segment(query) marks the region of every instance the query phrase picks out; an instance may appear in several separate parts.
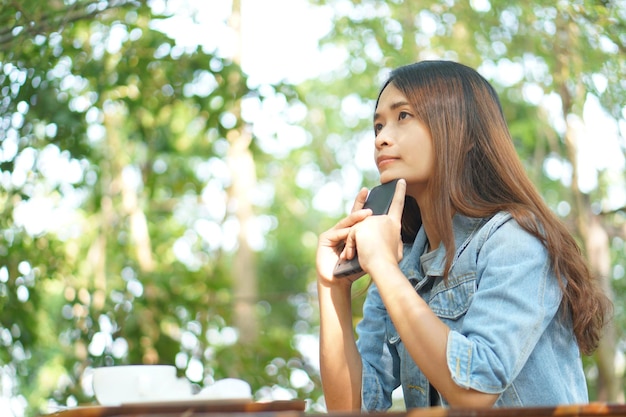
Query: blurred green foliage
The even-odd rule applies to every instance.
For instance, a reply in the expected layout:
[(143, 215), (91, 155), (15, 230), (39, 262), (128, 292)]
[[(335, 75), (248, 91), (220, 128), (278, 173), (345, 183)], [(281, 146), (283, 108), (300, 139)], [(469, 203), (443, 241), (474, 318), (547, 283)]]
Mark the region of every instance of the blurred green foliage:
[[(378, 174), (363, 161), (362, 153), (369, 155), (373, 102), (386, 72), (395, 66), (430, 57), (459, 60), (480, 69), (498, 89), (519, 154), (550, 205), (573, 225), (572, 194), (565, 178), (546, 175), (546, 160), (571, 168), (564, 144), (563, 117), (555, 122), (538, 101), (529, 99), (529, 91), (572, 100), (571, 113), (580, 116), (588, 94), (593, 94), (612, 117), (624, 124), (625, 76), (624, 1), (588, 1), (516, 4), (497, 0), (483, 2), (336, 0), (310, 2), (331, 11), (333, 26), (320, 46), (341, 51), (342, 58), (328, 74), (294, 85), (251, 86), (242, 68), (226, 57), (200, 48), (183, 48), (151, 24), (169, 16), (155, 14), (150, 2), (123, 0), (2, 1), (0, 11), (0, 341), (0, 376), (11, 381), (0, 394), (16, 413), (25, 408), (27, 416), (94, 401), (89, 379), (93, 367), (132, 363), (172, 363), (198, 387), (227, 376), (248, 380), (257, 398), (309, 398), (309, 410), (324, 410), (315, 362), (306, 353), (315, 352), (317, 328), (314, 259), (317, 234), (342, 216), (360, 185), (374, 186)], [(255, 253), (258, 297), (253, 301), (260, 331), (254, 344), (241, 344), (234, 326), (233, 262), (237, 250), (234, 199), (228, 167), (229, 133), (250, 128), (254, 121), (236, 117), (244, 100), (260, 104), (278, 96), (288, 108), (305, 108), (304, 115), (287, 121), (304, 129), (306, 142), (275, 153), (255, 135), (250, 146), (256, 167), (257, 187), (251, 193), (261, 241)], [(611, 188), (623, 184), (624, 175), (606, 170), (598, 171), (598, 186), (586, 194), (590, 207), (602, 217), (611, 242), (611, 278), (615, 293), (624, 292), (624, 209), (607, 205)], [(626, 327), (623, 302), (616, 299), (616, 319), (620, 341)], [(585, 358), (593, 393), (595, 358)], [(354, 298), (355, 323), (359, 319), (362, 296)], [(269, 139), (280, 143), (276, 131)]]

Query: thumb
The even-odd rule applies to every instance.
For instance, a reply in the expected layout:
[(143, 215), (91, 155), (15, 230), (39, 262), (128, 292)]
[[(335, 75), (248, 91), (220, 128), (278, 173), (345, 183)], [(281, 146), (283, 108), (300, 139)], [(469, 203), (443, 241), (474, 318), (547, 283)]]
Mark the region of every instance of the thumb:
[(404, 179), (400, 179), (397, 183), (394, 195), (389, 210), (388, 215), (399, 222), (401, 222), (405, 199), (406, 189), (406, 182)]

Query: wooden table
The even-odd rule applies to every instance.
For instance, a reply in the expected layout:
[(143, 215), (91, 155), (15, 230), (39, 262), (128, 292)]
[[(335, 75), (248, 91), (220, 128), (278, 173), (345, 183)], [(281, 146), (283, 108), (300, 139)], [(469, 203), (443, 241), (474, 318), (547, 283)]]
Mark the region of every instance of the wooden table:
[(115, 407), (90, 406), (73, 408), (47, 415), (46, 417), (253, 417), (308, 417), (358, 417), (515, 417), (626, 417), (626, 405), (598, 403), (550, 407), (508, 408), (471, 409), (461, 408), (444, 409), (439, 407), (416, 409), (401, 412), (375, 413), (366, 414), (349, 412), (321, 414), (305, 413), (305, 402), (300, 400), (286, 401), (235, 403), (226, 401), (220, 402), (213, 402), (181, 404), (164, 403), (160, 404), (126, 405)]
[(305, 400), (299, 400), (263, 402), (220, 400), (214, 401), (200, 401), (138, 404), (115, 406), (87, 406), (77, 407), (55, 412), (41, 417), (146, 417), (150, 416), (159, 417), (192, 417), (225, 415), (232, 417), (238, 415), (249, 417), (253, 414), (274, 414), (280, 412), (282, 416), (288, 417), (290, 412), (292, 417), (299, 417), (305, 410)]

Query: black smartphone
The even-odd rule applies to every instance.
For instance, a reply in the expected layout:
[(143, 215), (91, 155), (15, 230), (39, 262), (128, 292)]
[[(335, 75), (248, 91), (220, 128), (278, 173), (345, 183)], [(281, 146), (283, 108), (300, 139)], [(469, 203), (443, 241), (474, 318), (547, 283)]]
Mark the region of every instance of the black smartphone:
[[(374, 215), (388, 214), (396, 187), (397, 179), (374, 187), (369, 193), (363, 207), (371, 209)], [(358, 253), (351, 260), (339, 260), (335, 267), (333, 274), (336, 277), (346, 277), (362, 271), (361, 267), (358, 260)]]

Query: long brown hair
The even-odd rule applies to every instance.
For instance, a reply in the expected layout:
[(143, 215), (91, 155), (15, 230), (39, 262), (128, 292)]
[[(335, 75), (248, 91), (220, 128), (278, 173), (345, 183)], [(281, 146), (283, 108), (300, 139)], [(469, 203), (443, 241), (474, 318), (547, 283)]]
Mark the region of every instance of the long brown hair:
[[(429, 195), (443, 197), (432, 199), (433, 226), (438, 232), (446, 251), (446, 277), (451, 265), (455, 251), (451, 219), (456, 212), (469, 217), (489, 217), (500, 211), (508, 211), (523, 228), (543, 242), (549, 254), (552, 270), (558, 279), (564, 294), (561, 305), (572, 318), (574, 332), (581, 351), (588, 354), (596, 349), (611, 307), (610, 302), (591, 273), (578, 245), (564, 225), (548, 207), (526, 173), (514, 147), (498, 96), (492, 86), (476, 71), (464, 65), (449, 61), (423, 61), (395, 69), (381, 90), (391, 83), (404, 94), (416, 112), (416, 117), (426, 125), (432, 136), (436, 162), (434, 175), (429, 183)], [(421, 214), (416, 206), (404, 205), (412, 208), (413, 213), (404, 213), (403, 223)], [(403, 224), (403, 229), (414, 229)]]

